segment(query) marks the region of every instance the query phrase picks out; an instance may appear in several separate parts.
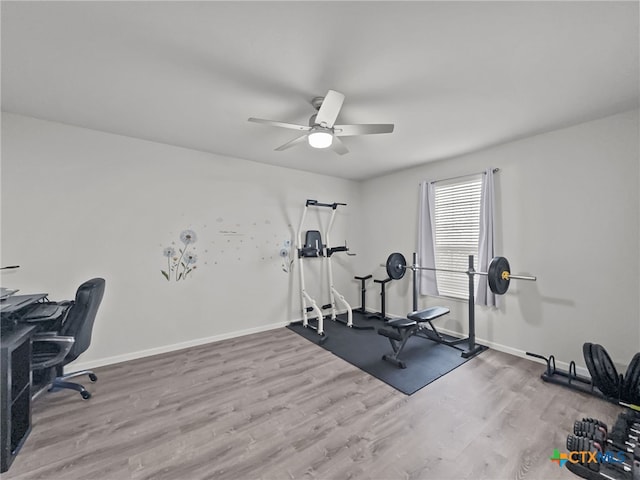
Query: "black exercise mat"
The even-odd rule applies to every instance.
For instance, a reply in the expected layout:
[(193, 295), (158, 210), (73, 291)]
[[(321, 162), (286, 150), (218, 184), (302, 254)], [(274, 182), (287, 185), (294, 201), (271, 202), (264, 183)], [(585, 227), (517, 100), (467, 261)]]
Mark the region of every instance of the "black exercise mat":
[[(385, 325), (382, 321), (354, 313), (353, 318), (354, 324), (372, 326), (375, 330), (360, 330), (347, 327), (341, 323), (325, 318), (324, 327), (327, 339), (321, 347), (404, 393), (410, 395), (469, 360), (461, 357), (461, 350), (418, 337), (410, 337), (400, 358), (407, 364), (407, 369), (401, 369), (382, 359), (383, 354), (393, 353), (389, 340), (377, 333), (377, 329)], [(286, 327), (317, 344), (320, 337), (313, 329), (305, 328), (300, 324), (294, 324)], [(464, 343), (458, 346), (463, 349), (467, 347)], [(346, 314), (338, 317), (344, 319)]]

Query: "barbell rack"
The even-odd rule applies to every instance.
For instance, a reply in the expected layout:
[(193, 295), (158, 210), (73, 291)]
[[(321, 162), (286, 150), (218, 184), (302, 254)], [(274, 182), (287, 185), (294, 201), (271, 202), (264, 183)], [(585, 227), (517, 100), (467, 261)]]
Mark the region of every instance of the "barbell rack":
[(466, 359), (475, 356), (488, 348), (482, 345), (476, 344), (475, 327), (475, 292), (474, 276), (479, 275), (487, 277), (491, 291), (497, 294), (502, 294), (506, 293), (511, 279), (537, 281), (537, 277), (526, 275), (511, 275), (507, 259), (503, 257), (496, 257), (492, 259), (488, 272), (476, 271), (474, 267), (474, 255), (469, 255), (467, 271), (450, 269), (419, 266), (417, 260), (417, 253), (413, 252), (413, 265), (407, 265), (404, 256), (399, 253), (392, 253), (388, 258), (385, 267), (390, 278), (399, 279), (403, 277), (407, 269), (412, 271), (413, 292), (412, 307), (414, 312), (418, 310), (418, 287), (417, 274), (418, 270), (441, 271), (455, 273), (466, 274), (469, 280), (468, 305), (468, 336), (453, 340), (449, 340), (439, 337), (439, 342), (450, 346), (454, 346), (466, 342), (468, 343), (468, 350), (462, 350), (461, 356)]

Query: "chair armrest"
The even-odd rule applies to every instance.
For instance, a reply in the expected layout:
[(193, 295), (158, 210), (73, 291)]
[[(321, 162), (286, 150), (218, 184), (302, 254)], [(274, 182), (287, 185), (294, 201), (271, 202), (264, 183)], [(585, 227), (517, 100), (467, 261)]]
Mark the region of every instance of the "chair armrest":
[(59, 350), (58, 354), (54, 357), (44, 361), (32, 363), (32, 370), (38, 370), (51, 367), (60, 364), (69, 352), (74, 344), (75, 340), (73, 337), (67, 336), (60, 336), (55, 332), (44, 332), (33, 335), (32, 340), (34, 342), (44, 342), (54, 344), (58, 346)]
[(60, 336), (58, 332), (54, 331), (46, 331), (42, 332), (39, 332), (33, 335), (32, 338), (33, 341), (45, 341), (57, 338), (65, 339), (69, 339), (70, 337), (73, 341), (73, 337), (69, 336)]

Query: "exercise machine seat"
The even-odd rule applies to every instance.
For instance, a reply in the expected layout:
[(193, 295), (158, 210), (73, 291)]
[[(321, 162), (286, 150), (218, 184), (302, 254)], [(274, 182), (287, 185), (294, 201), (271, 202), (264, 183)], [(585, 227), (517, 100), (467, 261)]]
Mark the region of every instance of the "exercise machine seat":
[(410, 327), (416, 325), (416, 320), (414, 320), (407, 318), (397, 318), (390, 320), (387, 324), (388, 326), (401, 329)]

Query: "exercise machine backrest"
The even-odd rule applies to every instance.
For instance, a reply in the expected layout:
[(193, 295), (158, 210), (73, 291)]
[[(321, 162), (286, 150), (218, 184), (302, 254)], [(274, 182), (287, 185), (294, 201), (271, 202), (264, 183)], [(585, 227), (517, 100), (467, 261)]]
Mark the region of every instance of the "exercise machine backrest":
[(308, 230), (305, 235), (305, 241), (304, 245), (300, 251), (300, 255), (306, 257), (313, 257), (324, 256), (324, 246), (322, 242), (322, 238), (320, 232), (316, 230)]

